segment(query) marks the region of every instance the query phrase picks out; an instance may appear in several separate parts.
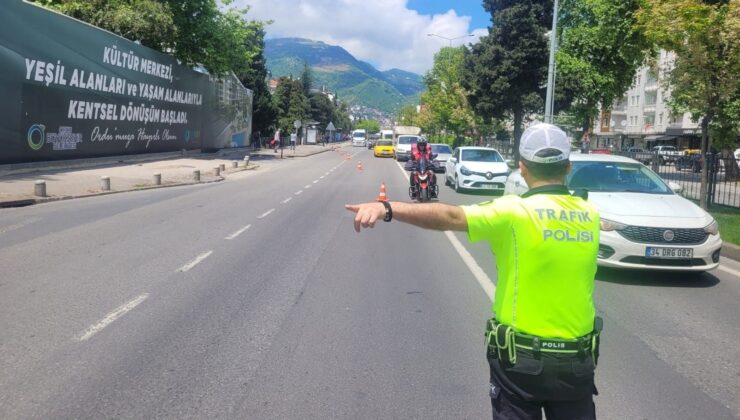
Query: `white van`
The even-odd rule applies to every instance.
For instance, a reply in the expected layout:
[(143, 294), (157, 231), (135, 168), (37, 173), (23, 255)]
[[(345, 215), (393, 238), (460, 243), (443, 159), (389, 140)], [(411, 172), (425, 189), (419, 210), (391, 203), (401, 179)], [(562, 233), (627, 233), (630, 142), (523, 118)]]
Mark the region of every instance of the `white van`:
[(367, 133), (365, 129), (359, 129), (352, 131), (352, 146), (358, 146), (363, 147), (366, 145)]

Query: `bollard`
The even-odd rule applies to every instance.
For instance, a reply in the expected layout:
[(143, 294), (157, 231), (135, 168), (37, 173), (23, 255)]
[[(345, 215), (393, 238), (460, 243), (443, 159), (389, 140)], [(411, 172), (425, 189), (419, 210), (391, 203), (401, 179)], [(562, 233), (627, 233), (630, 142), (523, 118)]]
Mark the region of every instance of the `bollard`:
[(161, 174), (159, 173), (157, 173), (153, 175), (153, 179), (154, 185), (161, 185)]
[(236, 169), (237, 167), (238, 169), (238, 161), (233, 161), (232, 164), (232, 168)]
[(108, 191), (111, 189), (110, 184), (110, 177), (108, 176), (104, 176), (102, 177), (101, 178), (101, 189), (104, 191)]
[(225, 163), (221, 163), (220, 165), (220, 169), (223, 173), (224, 171), (225, 173), (226, 167)]
[(244, 160), (244, 166), (245, 168), (249, 165), (250, 155), (245, 155)]
[(194, 170), (193, 173), (193, 177), (194, 181), (200, 181), (200, 171), (198, 170)]
[(214, 170), (214, 175), (218, 177), (219, 175), (220, 177), (220, 167), (215, 167)]
[(37, 196), (42, 197), (46, 197), (46, 185), (45, 181), (41, 180), (36, 180), (34, 186), (34, 194)]

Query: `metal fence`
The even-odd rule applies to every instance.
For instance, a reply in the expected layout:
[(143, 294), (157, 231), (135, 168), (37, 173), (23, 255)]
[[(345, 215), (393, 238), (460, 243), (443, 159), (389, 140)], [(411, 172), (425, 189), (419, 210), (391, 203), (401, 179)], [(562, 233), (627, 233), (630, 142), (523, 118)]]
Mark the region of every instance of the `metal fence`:
[(719, 154), (707, 154), (702, 158), (702, 154), (687, 154), (670, 157), (661, 156), (656, 153), (648, 154), (641, 154), (637, 156), (629, 156), (646, 164), (666, 181), (680, 185), (682, 189), (681, 194), (687, 198), (699, 200), (700, 196), (701, 170), (704, 165), (708, 165), (708, 178), (707, 201), (710, 205), (714, 204), (737, 208), (740, 208), (740, 162), (733, 156), (723, 156)]

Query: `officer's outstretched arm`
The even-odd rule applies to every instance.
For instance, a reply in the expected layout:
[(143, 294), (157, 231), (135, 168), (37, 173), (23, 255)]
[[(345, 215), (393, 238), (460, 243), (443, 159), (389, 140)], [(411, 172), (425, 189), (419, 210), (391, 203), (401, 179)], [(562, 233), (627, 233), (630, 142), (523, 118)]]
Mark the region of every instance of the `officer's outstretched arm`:
[[(430, 203), (416, 204), (400, 202), (391, 202), (392, 218), (396, 220), (428, 229), (444, 231), (450, 230), (467, 231), (467, 220), (464, 212), (461, 207), (438, 203)], [(386, 210), (383, 204), (379, 202), (345, 205), (346, 209), (355, 213), (354, 228), (358, 232), (363, 228), (372, 228), (378, 220), (383, 220), (386, 214)]]

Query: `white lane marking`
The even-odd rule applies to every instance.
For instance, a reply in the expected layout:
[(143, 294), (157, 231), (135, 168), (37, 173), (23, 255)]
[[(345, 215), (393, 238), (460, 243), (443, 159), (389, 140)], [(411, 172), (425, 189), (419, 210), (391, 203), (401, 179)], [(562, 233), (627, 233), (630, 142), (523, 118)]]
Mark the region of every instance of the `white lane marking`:
[(225, 238), (227, 240), (233, 240), (251, 227), (251, 225), (247, 225), (235, 232)]
[(181, 272), (186, 272), (188, 271), (207, 258), (214, 252), (212, 250), (203, 253), (196, 257), (195, 259), (183, 266), (179, 269), (176, 271)]
[(469, 269), (491, 301), (494, 299), (496, 287), (490, 278), (485, 273), (468, 251), (451, 231), (444, 231), (445, 234)]
[(312, 185), (308, 184), (310, 185), (306, 185), (304, 188), (304, 189), (308, 189), (312, 187)]
[(26, 226), (39, 221), (43, 219), (40, 218), (31, 218), (16, 224), (10, 225), (0, 228), (0, 234), (2, 234), (15, 230), (20, 229)]
[(274, 208), (269, 210), (257, 217), (259, 219), (261, 219), (269, 215), (275, 211), (275, 209)]
[(145, 293), (117, 308), (108, 314), (101, 320), (97, 323), (90, 326), (82, 335), (77, 338), (78, 341), (85, 341), (104, 328), (140, 304), (148, 298), (149, 294)]
[(289, 197), (281, 201), (282, 204), (285, 204), (292, 200), (292, 197)]
[(320, 179), (324, 179), (328, 174), (326, 174), (321, 176), (320, 175)]
[[(445, 234), (463, 261), (467, 266), (481, 287), (487, 295), (493, 302), (496, 288), (492, 280), (490, 279), (468, 251), (451, 231), (444, 231)], [(408, 180), (409, 176), (397, 160), (396, 163), (402, 172), (404, 177)]]
[(315, 180), (314, 179), (313, 184), (315, 184), (319, 182), (318, 178), (317, 180)]
[(303, 190), (300, 190), (294, 193), (296, 196), (302, 194)]
[(740, 278), (740, 271), (737, 271), (729, 268), (724, 265), (719, 265), (717, 268), (720, 270), (724, 271), (739, 278)]
[(399, 168), (403, 174), (407, 181), (409, 179), (409, 175), (405, 169), (403, 167), (397, 160), (396, 163)]

